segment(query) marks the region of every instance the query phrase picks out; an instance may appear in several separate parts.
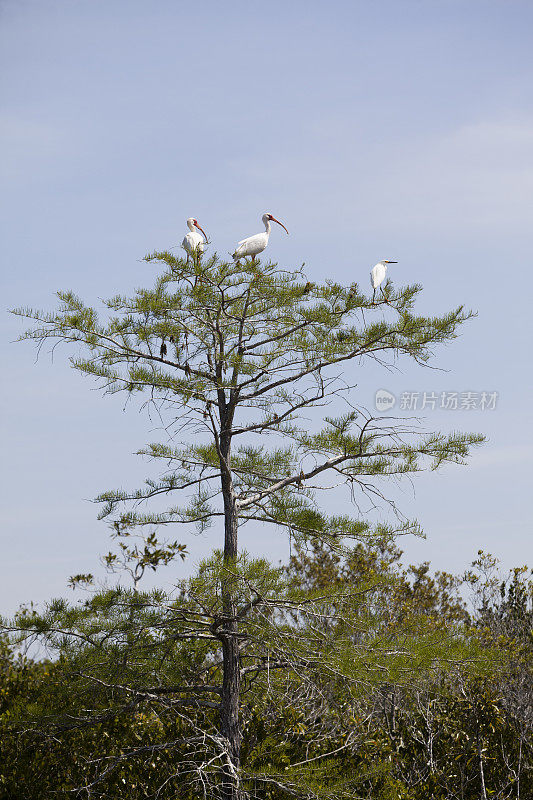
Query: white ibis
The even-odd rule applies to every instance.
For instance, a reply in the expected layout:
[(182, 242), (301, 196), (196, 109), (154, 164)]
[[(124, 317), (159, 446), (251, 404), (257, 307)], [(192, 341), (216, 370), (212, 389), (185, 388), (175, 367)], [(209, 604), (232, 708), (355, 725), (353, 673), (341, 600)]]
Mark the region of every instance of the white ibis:
[[(189, 218), (187, 221), (187, 225), (189, 229), (189, 233), (187, 233), (182, 242), (182, 247), (187, 253), (187, 259), (191, 256), (200, 256), (204, 251), (207, 240), (207, 236), (195, 218)], [(195, 229), (196, 228), (203, 233), (203, 238)]]
[(374, 303), (376, 289), (380, 286), (385, 279), (387, 270), (387, 265), (391, 263), (399, 263), (395, 261), (386, 260), (382, 260), (375, 265), (372, 269), (370, 274), (371, 278), (371, 282), (373, 289), (373, 297), (372, 302)]
[(270, 213), (266, 213), (261, 217), (265, 227), (265, 232), (251, 236), (238, 242), (236, 249), (233, 255), (234, 260), (237, 261), (241, 258), (248, 256), (252, 256), (252, 260), (267, 247), (271, 230), (270, 221), (274, 221), (286, 230), (287, 234), (289, 233), (285, 226)]

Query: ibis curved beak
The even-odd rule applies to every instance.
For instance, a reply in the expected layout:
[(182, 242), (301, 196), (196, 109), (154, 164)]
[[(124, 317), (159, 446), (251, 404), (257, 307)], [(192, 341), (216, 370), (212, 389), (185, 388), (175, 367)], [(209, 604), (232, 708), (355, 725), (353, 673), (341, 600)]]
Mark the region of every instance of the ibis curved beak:
[(286, 227), (278, 220), (272, 216), (271, 217), (272, 221), (274, 221), (282, 227), (284, 228), (288, 235), (289, 235), (289, 233)]
[(206, 244), (208, 240), (208, 238), (205, 232), (202, 228), (198, 223), (195, 223), (195, 227), (201, 231), (205, 239)]

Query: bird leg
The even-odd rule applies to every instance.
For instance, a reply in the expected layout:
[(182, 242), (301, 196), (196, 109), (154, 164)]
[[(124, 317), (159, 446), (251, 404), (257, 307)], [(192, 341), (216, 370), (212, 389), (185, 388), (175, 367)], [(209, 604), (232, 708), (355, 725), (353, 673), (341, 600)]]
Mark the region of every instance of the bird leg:
[(374, 288), (373, 293), (372, 303), (374, 306), (375, 302), (375, 294), (376, 290)]
[(199, 281), (199, 263), (200, 257), (199, 246), (193, 249), (192, 257), (193, 261), (193, 266), (195, 274), (194, 284), (193, 288), (196, 288)]

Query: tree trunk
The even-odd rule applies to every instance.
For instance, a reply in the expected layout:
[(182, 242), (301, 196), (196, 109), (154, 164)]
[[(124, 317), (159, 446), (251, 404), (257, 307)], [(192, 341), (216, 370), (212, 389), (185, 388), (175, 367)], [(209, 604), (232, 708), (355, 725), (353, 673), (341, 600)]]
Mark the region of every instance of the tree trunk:
[(222, 597), (224, 618), (219, 630), (223, 653), (223, 679), (220, 712), (220, 731), (226, 742), (228, 757), (222, 780), (221, 795), (224, 800), (239, 800), (241, 793), (239, 789), (239, 777), (241, 734), (239, 715), (240, 691), (240, 673), (238, 639), (238, 626), (236, 614), (235, 579), (232, 574), (237, 560), (238, 544), (238, 527), (236, 503), (230, 469), (230, 436), (222, 434), (221, 439), (221, 455), (225, 462), (222, 466), (222, 490), (224, 502), (225, 523), (224, 564), (227, 569), (222, 578)]

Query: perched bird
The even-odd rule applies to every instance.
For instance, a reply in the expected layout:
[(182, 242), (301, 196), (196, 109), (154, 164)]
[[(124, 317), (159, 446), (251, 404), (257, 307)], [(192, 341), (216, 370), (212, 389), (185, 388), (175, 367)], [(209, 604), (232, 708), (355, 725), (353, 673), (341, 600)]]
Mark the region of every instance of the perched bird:
[[(187, 221), (187, 225), (189, 229), (189, 233), (187, 233), (182, 242), (182, 247), (187, 253), (187, 261), (190, 256), (201, 255), (204, 251), (207, 240), (207, 236), (195, 218), (189, 218)], [(196, 228), (202, 232), (204, 238), (194, 229)]]
[(236, 249), (232, 256), (236, 262), (241, 258), (248, 256), (252, 256), (252, 260), (267, 247), (271, 230), (270, 221), (274, 221), (286, 230), (287, 234), (289, 233), (285, 226), (268, 212), (262, 215), (262, 220), (265, 226), (265, 232), (254, 235), (238, 242)]
[(162, 339), (161, 345), (160, 348), (160, 357), (163, 358), (166, 356), (167, 352), (167, 347), (165, 341), (165, 339)]
[(371, 282), (373, 289), (373, 297), (372, 301), (374, 304), (376, 290), (382, 283), (385, 279), (387, 270), (387, 265), (391, 263), (399, 263), (395, 261), (386, 260), (382, 260), (375, 265), (372, 269), (370, 274), (371, 278)]

